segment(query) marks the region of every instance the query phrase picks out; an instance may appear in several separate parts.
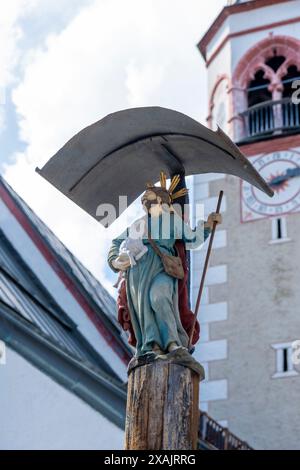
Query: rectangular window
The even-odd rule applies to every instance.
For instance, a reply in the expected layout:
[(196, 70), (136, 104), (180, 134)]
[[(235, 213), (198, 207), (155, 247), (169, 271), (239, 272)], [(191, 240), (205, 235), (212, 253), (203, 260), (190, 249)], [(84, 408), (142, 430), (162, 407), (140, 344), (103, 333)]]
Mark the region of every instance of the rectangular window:
[(289, 369), (288, 359), (289, 357), (289, 348), (283, 348), (282, 353), (283, 354), (282, 361), (283, 361), (282, 368), (283, 372), (287, 372)]
[(290, 240), (287, 236), (287, 227), (286, 218), (282, 216), (283, 217), (275, 217), (271, 219), (272, 237), (271, 241), (269, 243), (271, 244), (289, 241)]
[(275, 364), (275, 372), (272, 377), (274, 378), (295, 376), (299, 374), (294, 368), (292, 360), (292, 355), (293, 351), (292, 346), (292, 342), (287, 343), (283, 343), (273, 344), (272, 347), (276, 353)]
[(277, 224), (276, 237), (277, 239), (281, 239), (283, 238), (282, 235), (282, 220), (283, 219), (280, 218), (276, 219)]

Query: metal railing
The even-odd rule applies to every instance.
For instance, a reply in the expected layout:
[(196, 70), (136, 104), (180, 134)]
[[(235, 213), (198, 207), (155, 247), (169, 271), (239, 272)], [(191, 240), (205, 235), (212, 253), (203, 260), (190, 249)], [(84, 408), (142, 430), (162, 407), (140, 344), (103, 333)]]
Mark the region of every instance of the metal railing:
[(199, 439), (205, 443), (208, 443), (212, 449), (221, 450), (253, 450), (246, 442), (242, 441), (236, 436), (233, 434), (226, 428), (222, 426), (205, 413), (200, 411), (199, 432)]
[(269, 135), (279, 134), (292, 132), (298, 129), (300, 130), (300, 105), (292, 102), (291, 98), (282, 98), (284, 99), (273, 101), (268, 101), (252, 106), (242, 113), (240, 115), (244, 122), (244, 136), (242, 140), (252, 139), (261, 137), (265, 137)]

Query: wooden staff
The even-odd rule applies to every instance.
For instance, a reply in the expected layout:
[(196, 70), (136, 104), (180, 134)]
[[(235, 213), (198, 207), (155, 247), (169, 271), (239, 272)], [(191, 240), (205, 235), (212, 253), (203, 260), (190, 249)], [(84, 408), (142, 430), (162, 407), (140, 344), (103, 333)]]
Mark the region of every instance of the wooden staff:
[[(217, 222), (214, 222), (210, 237), (208, 248), (205, 261), (201, 280), (199, 289), (196, 303), (194, 316), (191, 333), (190, 335), (188, 348), (190, 349), (192, 342), (198, 313), (201, 299), (204, 286), (205, 278), (208, 266), (214, 238)], [(223, 195), (223, 191), (221, 190), (219, 194), (216, 212), (218, 215), (220, 212), (221, 204)]]

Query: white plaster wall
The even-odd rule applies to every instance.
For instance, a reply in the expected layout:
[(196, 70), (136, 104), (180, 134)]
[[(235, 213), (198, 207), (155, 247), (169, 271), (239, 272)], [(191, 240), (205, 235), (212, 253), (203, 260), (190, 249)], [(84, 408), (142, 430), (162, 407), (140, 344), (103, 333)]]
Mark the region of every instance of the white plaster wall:
[(206, 55), (207, 60), (208, 60), (212, 57), (211, 56), (220, 45), (231, 32), (231, 27), (230, 23), (229, 18), (227, 18), (216, 32), (207, 46)]
[(7, 354), (6, 365), (0, 365), (0, 449), (12, 450), (66, 449), (70, 450), (83, 449), (123, 449), (123, 431), (116, 426), (87, 404), (30, 364), (26, 360), (9, 348), (6, 348)]
[(39, 279), (61, 307), (72, 319), (78, 326), (79, 330), (108, 363), (123, 381), (127, 379), (127, 373), (126, 366), (111, 348), (103, 337), (99, 332), (70, 292), (65, 286), (54, 270), (49, 264), (15, 218), (7, 208), (1, 199), (0, 202), (0, 226), (3, 231), (12, 244)]
[(270, 5), (232, 15), (228, 18), (230, 26), (230, 32), (234, 33), (246, 29), (259, 27), (265, 25), (274, 23), (278, 21), (284, 21), (299, 16), (300, 6), (300, 0), (293, 0), (295, 1), (284, 2)]
[(200, 385), (200, 409), (201, 407), (201, 401), (206, 402), (214, 401), (219, 400), (226, 400), (228, 396), (227, 385), (227, 380), (211, 380), (207, 382), (202, 382)]
[[(229, 41), (223, 47), (219, 53), (210, 64), (208, 68), (208, 94), (209, 98), (214, 87), (219, 76), (226, 74), (230, 77), (231, 75), (231, 45)], [(208, 60), (210, 56), (207, 56)]]
[[(227, 381), (224, 375), (220, 375), (217, 380), (211, 380), (210, 373), (210, 365), (217, 361), (223, 361), (227, 359), (227, 339), (212, 340), (210, 333), (210, 327), (211, 323), (227, 320), (227, 303), (224, 298), (221, 302), (210, 303), (209, 288), (226, 284), (227, 280), (227, 264), (218, 264), (209, 266), (207, 273), (199, 315), (200, 327), (200, 340), (195, 349), (194, 356), (205, 368), (205, 380), (201, 382), (200, 391), (200, 408), (204, 411), (210, 412), (210, 403), (219, 400), (227, 400)], [(204, 204), (204, 210), (205, 218), (211, 212), (215, 210), (217, 203), (217, 197), (211, 195), (210, 183), (219, 182), (224, 183), (224, 175), (220, 174), (203, 174), (194, 177), (193, 206), (200, 202)], [(194, 307), (197, 296), (205, 257), (207, 250), (208, 239), (200, 250), (195, 250), (191, 252), (191, 303), (194, 309)], [(221, 227), (216, 232), (216, 239), (213, 248), (214, 252), (222, 248), (226, 247), (227, 241), (226, 230)], [(226, 212), (226, 196), (224, 196), (222, 203), (222, 213)], [(196, 223), (197, 215), (194, 213), (193, 222)]]
[(222, 339), (220, 340), (210, 341), (206, 342), (200, 341), (194, 354), (194, 355), (199, 362), (207, 362), (219, 360), (227, 358), (227, 340)]

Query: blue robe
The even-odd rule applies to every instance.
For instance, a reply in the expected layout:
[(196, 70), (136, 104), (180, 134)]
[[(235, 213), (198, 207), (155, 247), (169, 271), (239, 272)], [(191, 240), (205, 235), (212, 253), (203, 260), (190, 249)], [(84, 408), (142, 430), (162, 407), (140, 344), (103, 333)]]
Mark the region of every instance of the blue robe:
[[(161, 259), (154, 251), (145, 235), (143, 242), (149, 250), (137, 262), (134, 266), (128, 268), (125, 273), (127, 298), (131, 320), (137, 342), (136, 347), (136, 357), (152, 351), (153, 342), (157, 344), (165, 352), (171, 342), (175, 342), (177, 345), (187, 347), (189, 338), (181, 323), (178, 305), (178, 281), (174, 278), (165, 273)], [(176, 213), (171, 213), (169, 230), (166, 237), (165, 228), (162, 216), (148, 218), (151, 222), (151, 236), (162, 252), (171, 255), (176, 255), (175, 245), (176, 239), (181, 239), (186, 243), (186, 247), (190, 249), (198, 248), (204, 241), (210, 233), (210, 229), (204, 229), (204, 221), (200, 222), (194, 232)], [(113, 270), (112, 261), (118, 256), (120, 245), (128, 233), (128, 228), (121, 236), (113, 240), (108, 256), (108, 261)]]

